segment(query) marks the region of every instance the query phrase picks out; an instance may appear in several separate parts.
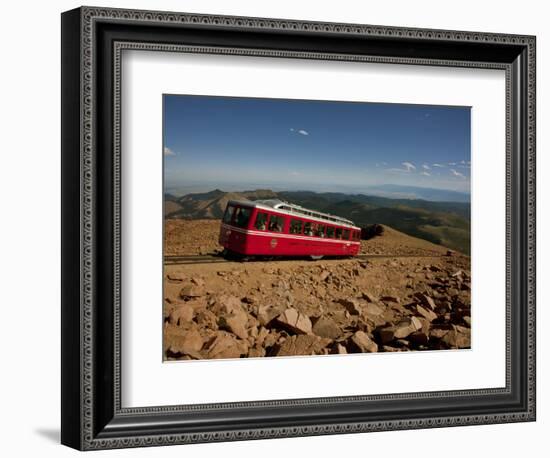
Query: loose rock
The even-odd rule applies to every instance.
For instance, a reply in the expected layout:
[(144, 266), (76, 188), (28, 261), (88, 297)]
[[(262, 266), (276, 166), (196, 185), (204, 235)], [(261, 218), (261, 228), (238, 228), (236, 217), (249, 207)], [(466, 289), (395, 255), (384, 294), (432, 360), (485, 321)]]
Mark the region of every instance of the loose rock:
[(276, 357), (277, 356), (310, 355), (317, 354), (330, 343), (330, 339), (326, 339), (313, 335), (296, 335), (288, 338), (282, 344), (275, 352)]
[(357, 331), (353, 336), (351, 340), (360, 351), (364, 353), (373, 353), (378, 351), (378, 346), (365, 332), (361, 331)]
[(281, 314), (276, 318), (276, 322), (293, 332), (299, 334), (312, 334), (312, 324), (308, 316), (301, 313), (297, 310), (293, 308), (288, 308)]

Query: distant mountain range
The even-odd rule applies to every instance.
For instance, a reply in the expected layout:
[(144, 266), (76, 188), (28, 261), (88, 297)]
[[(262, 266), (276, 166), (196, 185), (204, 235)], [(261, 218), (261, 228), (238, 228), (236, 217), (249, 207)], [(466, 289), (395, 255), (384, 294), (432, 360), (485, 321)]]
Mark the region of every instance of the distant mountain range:
[(408, 186), (389, 184), (373, 186), (365, 187), (365, 194), (391, 198), (414, 199), (420, 199), (438, 202), (470, 202), (470, 194), (456, 191), (431, 188), (427, 188), (414, 186)]
[[(377, 223), (387, 225), (405, 233), (469, 254), (470, 250), (470, 201), (435, 201), (408, 197), (396, 198), (383, 197), (378, 195), (350, 194), (333, 192), (293, 191), (276, 192), (266, 189), (237, 192), (225, 192), (217, 189), (209, 192), (188, 194), (181, 197), (165, 194), (165, 218), (202, 219), (221, 219), (229, 200), (240, 200), (279, 199), (309, 208), (350, 219), (360, 226)], [(451, 191), (442, 191), (451, 195), (458, 194), (463, 198), (462, 194)], [(426, 188), (403, 187), (411, 191)], [(386, 188), (389, 193), (391, 188)]]

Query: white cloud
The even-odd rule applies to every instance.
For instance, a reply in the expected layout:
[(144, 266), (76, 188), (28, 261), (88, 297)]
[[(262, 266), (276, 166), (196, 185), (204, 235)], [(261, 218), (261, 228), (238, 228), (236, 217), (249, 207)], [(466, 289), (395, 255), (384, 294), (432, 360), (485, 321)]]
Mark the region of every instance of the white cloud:
[(443, 168), (447, 166), (438, 163), (434, 163), (433, 165), (432, 163), (432, 167), (436, 167)]
[(416, 170), (416, 166), (413, 164), (409, 162), (402, 162), (402, 164), (406, 169), (406, 171), (411, 172), (409, 171)]
[(290, 132), (293, 132), (304, 136), (308, 136), (309, 134), (309, 132), (303, 129), (300, 129), (290, 128)]
[(432, 175), (428, 172), (426, 171), (422, 171), (424, 172), (421, 172), (421, 175), (427, 176), (431, 176)]
[(175, 156), (176, 154), (173, 150), (167, 147), (164, 147), (164, 156)]
[(463, 174), (453, 169), (450, 169), (451, 174), (454, 176), (461, 178), (467, 178)]
[(405, 173), (409, 171), (407, 169), (395, 168), (389, 168), (385, 170), (393, 173)]
[(426, 170), (430, 170), (430, 166), (426, 164), (424, 164), (423, 163), (422, 168)]
[(449, 162), (448, 165), (452, 166), (456, 166), (458, 164), (455, 162)]

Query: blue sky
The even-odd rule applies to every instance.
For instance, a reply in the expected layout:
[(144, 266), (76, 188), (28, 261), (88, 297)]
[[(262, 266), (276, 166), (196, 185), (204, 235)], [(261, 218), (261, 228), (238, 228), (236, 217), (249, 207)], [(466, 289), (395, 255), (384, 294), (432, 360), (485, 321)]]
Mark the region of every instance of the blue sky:
[(437, 188), (466, 192), (470, 192), (470, 107), (462, 107), (336, 102), (296, 100), (164, 95), (164, 132), (165, 188), (240, 189), (262, 188), (328, 191), (346, 189), (360, 192), (364, 187), (391, 184)]

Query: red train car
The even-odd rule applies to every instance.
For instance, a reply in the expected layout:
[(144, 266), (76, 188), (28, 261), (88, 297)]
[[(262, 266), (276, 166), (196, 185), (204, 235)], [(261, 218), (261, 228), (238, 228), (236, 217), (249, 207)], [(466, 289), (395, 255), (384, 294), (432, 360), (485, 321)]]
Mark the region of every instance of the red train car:
[(315, 211), (275, 199), (273, 200), (245, 201), (229, 201), (224, 214), (220, 231), (219, 242), (227, 252), (245, 256), (308, 256), (314, 259), (319, 259), (326, 256), (354, 256), (359, 253), (361, 230), (351, 220)]

